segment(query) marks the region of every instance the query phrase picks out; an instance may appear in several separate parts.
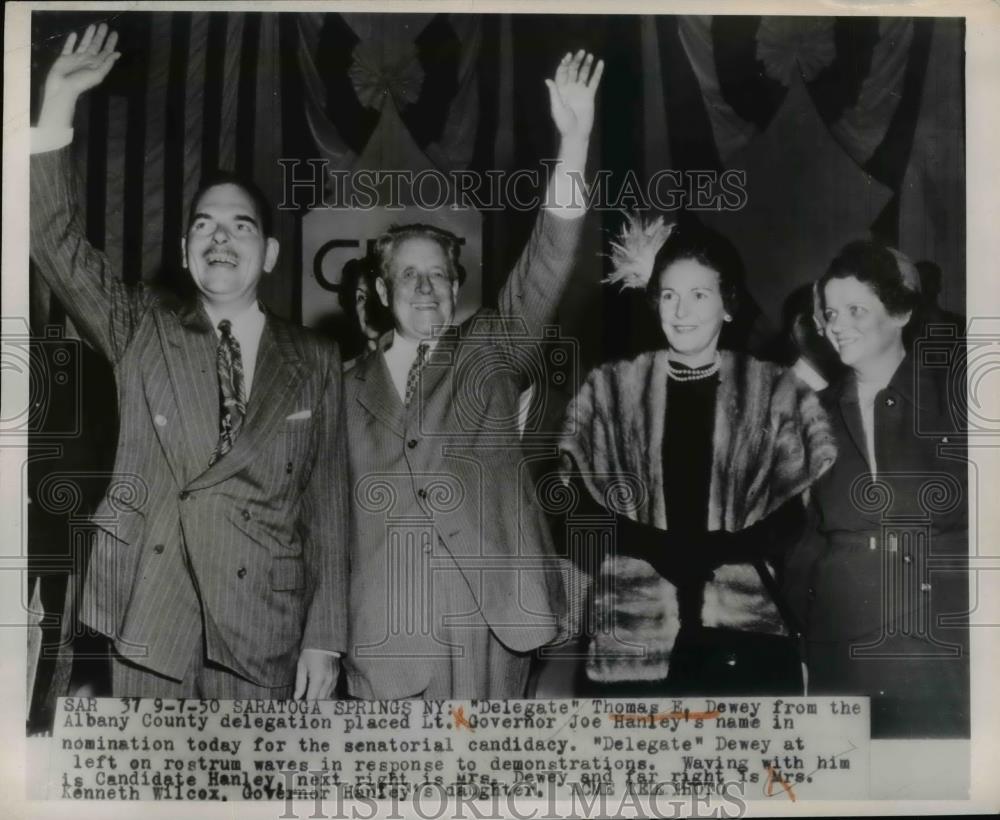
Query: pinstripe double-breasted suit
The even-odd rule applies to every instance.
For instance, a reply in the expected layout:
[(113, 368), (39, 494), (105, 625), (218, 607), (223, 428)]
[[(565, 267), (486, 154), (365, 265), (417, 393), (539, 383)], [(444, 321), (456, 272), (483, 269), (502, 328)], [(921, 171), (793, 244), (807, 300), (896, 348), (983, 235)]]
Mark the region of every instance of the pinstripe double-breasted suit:
[(218, 340), (202, 307), (174, 307), (145, 288), (125, 286), (82, 234), (69, 147), (31, 157), (31, 254), (37, 266), (85, 337), (112, 363), (116, 375), (120, 428), (113, 482), (92, 520), (98, 527), (82, 601), (82, 620), (112, 638), (118, 653), (147, 669), (175, 679), (182, 678), (202, 640), (207, 658), (261, 687), (287, 687), (293, 682), (300, 648), (346, 651), (347, 549), (348, 513), (340, 364), (335, 347), (271, 315), (267, 315), (243, 428), (230, 453), (208, 466), (219, 436), (219, 388), (215, 361)]
[[(584, 218), (562, 219), (542, 211), (523, 253), (498, 296), (498, 311), (483, 311), (445, 332), (429, 355), (414, 399), (405, 407), (392, 381), (383, 352), (393, 333), (383, 338), (378, 349), (362, 356), (345, 376), (345, 397), (354, 505), (352, 519), (351, 648), (347, 666), (350, 693), (364, 698), (393, 698), (424, 694), (429, 697), (518, 697), (523, 683), (516, 663), (506, 682), (507, 667), (495, 660), (496, 641), (512, 653), (525, 653), (554, 639), (564, 607), (564, 590), (546, 521), (537, 503), (518, 435), (517, 418), (527, 348), (544, 349), (543, 326), (552, 321), (573, 266)], [(463, 652), (462, 670), (445, 672)]]

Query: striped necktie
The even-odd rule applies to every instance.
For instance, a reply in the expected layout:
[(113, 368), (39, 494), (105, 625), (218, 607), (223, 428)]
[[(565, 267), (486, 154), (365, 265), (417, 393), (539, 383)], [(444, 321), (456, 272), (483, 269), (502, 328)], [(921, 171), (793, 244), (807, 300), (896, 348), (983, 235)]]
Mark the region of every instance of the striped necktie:
[(409, 406), (418, 385), (420, 373), (426, 361), (426, 355), (429, 345), (425, 341), (418, 344), (416, 357), (410, 367), (406, 381), (404, 405)]
[(246, 411), (246, 397), (243, 365), (240, 345), (232, 333), (232, 323), (228, 320), (222, 320), (218, 326), (221, 335), (217, 351), (216, 361), (220, 392), (220, 430), (219, 441), (210, 461), (211, 466), (231, 450), (242, 426)]

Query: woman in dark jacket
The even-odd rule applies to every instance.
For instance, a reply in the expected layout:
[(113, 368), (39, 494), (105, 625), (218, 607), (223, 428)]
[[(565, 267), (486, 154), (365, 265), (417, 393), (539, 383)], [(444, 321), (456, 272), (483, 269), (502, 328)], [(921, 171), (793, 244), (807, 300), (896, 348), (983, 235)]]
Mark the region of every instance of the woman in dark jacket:
[(723, 324), (732, 319), (742, 266), (734, 248), (722, 236), (696, 223), (671, 226), (632, 219), (613, 249), (616, 282), (645, 288), (666, 337), (668, 347), (592, 370), (568, 409), (561, 445), (565, 466), (564, 479), (575, 487), (579, 502), (568, 525), (574, 556), (594, 580), (593, 617), (586, 667), (589, 693), (611, 695), (801, 694), (801, 666), (787, 611), (776, 598), (776, 575), (785, 548), (800, 535), (805, 518), (801, 495), (832, 462), (835, 452), (826, 418), (813, 391), (785, 370), (749, 356), (716, 349)]
[(922, 340), (908, 352), (906, 335), (919, 301), (919, 280), (913, 265), (902, 254), (871, 241), (858, 241), (843, 247), (817, 286), (827, 335), (848, 371), (820, 395), (837, 439), (838, 461), (813, 487), (813, 527), (789, 559), (786, 591), (807, 632), (809, 693), (871, 696), (873, 737), (969, 736), (968, 628), (960, 625), (967, 613), (967, 464), (963, 431), (964, 401), (955, 408), (948, 399), (963, 397), (962, 350), (954, 334)]

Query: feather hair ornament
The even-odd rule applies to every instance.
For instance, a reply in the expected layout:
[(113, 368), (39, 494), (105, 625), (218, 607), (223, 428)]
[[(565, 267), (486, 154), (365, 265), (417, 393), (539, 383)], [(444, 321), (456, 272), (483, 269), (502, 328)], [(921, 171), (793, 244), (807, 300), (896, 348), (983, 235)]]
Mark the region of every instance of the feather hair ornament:
[(622, 289), (635, 288), (645, 288), (653, 271), (653, 266), (656, 255), (673, 230), (674, 224), (665, 225), (662, 215), (646, 222), (639, 214), (628, 213), (617, 238), (610, 243), (611, 253), (607, 255), (611, 259), (614, 270), (602, 281), (609, 284), (620, 284)]
[(897, 264), (904, 287), (917, 294), (921, 294), (921, 284), (918, 270), (909, 257), (895, 248), (889, 247), (888, 249), (895, 259)]
[(826, 324), (821, 297), (819, 289), (818, 281), (814, 281), (811, 288), (812, 292), (812, 296), (813, 310), (812, 319), (817, 331), (821, 334), (825, 334)]

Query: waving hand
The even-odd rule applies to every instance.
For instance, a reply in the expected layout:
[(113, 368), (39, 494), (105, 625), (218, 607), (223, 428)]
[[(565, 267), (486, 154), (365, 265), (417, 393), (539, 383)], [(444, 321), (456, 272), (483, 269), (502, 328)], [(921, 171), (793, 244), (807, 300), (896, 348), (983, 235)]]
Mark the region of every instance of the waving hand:
[(46, 78), (39, 121), (39, 126), (68, 127), (72, 125), (72, 118), (78, 96), (101, 83), (121, 55), (115, 48), (117, 41), (117, 33), (109, 30), (107, 25), (103, 23), (97, 26), (89, 25), (77, 44), (77, 33), (72, 33), (67, 37), (60, 55), (53, 64)]
[(551, 114), (563, 140), (588, 139), (592, 128), (595, 108), (595, 96), (604, 68), (603, 60), (598, 60), (595, 68), (593, 55), (581, 49), (574, 55), (568, 52), (559, 63), (554, 79), (545, 79), (550, 94)]

